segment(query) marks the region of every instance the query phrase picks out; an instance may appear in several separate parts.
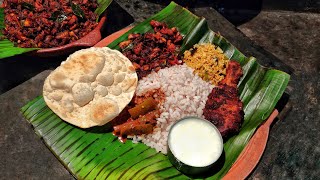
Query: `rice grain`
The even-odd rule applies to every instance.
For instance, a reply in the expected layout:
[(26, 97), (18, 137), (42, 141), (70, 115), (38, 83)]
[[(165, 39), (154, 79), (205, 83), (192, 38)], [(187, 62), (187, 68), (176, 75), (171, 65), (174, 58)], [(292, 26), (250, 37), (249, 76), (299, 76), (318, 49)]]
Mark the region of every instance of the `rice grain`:
[(207, 98), (213, 87), (210, 82), (205, 82), (197, 75), (193, 73), (193, 69), (184, 64), (185, 65), (178, 65), (168, 68), (162, 69), (157, 72), (153, 72), (141, 80), (139, 81), (136, 93), (139, 96), (153, 89), (161, 88), (165, 95), (165, 100), (159, 107), (161, 113), (159, 118), (157, 118), (157, 124), (152, 134), (140, 136), (134, 136), (132, 141), (136, 142), (141, 141), (147, 145), (165, 154), (167, 153), (167, 140), (168, 132), (173, 123), (186, 116), (192, 116), (203, 117), (202, 114)]

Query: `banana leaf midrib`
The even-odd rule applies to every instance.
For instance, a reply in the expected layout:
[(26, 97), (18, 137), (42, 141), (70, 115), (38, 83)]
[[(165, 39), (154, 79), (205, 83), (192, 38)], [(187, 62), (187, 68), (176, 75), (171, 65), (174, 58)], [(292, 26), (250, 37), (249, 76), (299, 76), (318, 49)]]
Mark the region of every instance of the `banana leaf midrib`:
[[(103, 179), (107, 177), (111, 179), (125, 178), (154, 179), (162, 179), (169, 178), (178, 179), (188, 178), (170, 165), (165, 155), (157, 153), (152, 149), (141, 143), (135, 144), (129, 141), (124, 145), (119, 143), (113, 135), (109, 132), (104, 133), (103, 128), (99, 127), (88, 130), (79, 129), (64, 122), (54, 114), (49, 115), (50, 110), (45, 104), (41, 96), (22, 107), (22, 112), (30, 123), (35, 126), (35, 130), (39, 136), (43, 137), (45, 144), (54, 152), (56, 156), (75, 177), (81, 179), (85, 178), (88, 179)], [(180, 32), (185, 38), (181, 47), (181, 53), (188, 49), (195, 43), (202, 43), (207, 42), (212, 43), (222, 48), (226, 56), (237, 61), (241, 64), (245, 74), (238, 85), (240, 97), (244, 104), (246, 116), (243, 125), (239, 134), (231, 138), (224, 143), (225, 155), (225, 163), (221, 170), (207, 179), (221, 179), (228, 171), (260, 124), (269, 116), (275, 105), (280, 98), (289, 80), (290, 76), (284, 72), (264, 67), (258, 64), (256, 59), (252, 57), (247, 57), (220, 35), (215, 33), (209, 29), (206, 21), (202, 18), (195, 16), (185, 9), (172, 2), (170, 5), (154, 16), (149, 18), (126, 33), (110, 44), (109, 47), (115, 49), (119, 49), (118, 43), (127, 39), (128, 33), (143, 33), (153, 30), (149, 24), (152, 19), (164, 21), (171, 27), (177, 25)], [(114, 152), (115, 149), (124, 151), (123, 154)], [(134, 156), (134, 152), (139, 152), (143, 152)], [(47, 122), (48, 119), (54, 122)], [(184, 18), (184, 22), (179, 22)], [(178, 19), (179, 23), (175, 23)]]

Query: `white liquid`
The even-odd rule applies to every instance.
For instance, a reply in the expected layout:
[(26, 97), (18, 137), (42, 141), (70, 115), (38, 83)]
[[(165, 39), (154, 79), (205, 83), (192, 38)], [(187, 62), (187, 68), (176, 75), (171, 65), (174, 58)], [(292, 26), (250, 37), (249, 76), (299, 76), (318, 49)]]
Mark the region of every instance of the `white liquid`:
[(223, 149), (223, 141), (221, 136), (217, 129), (212, 126), (209, 121), (193, 118), (189, 118), (179, 122), (179, 123), (173, 126), (169, 135), (169, 146), (174, 156), (179, 160), (185, 164), (196, 167), (202, 167), (207, 166), (213, 163), (218, 160), (222, 153)]

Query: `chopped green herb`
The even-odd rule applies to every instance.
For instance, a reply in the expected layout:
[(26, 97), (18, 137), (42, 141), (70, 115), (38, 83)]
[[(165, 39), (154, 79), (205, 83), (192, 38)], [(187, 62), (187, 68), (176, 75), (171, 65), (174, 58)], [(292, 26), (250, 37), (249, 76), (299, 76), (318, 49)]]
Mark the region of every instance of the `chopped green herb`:
[(50, 19), (55, 21), (60, 22), (65, 21), (63, 20), (67, 19), (67, 17), (63, 12), (59, 11), (55, 11), (54, 14), (53, 12), (50, 18)]
[(35, 7), (33, 5), (26, 2), (23, 2), (22, 5), (23, 7), (29, 10), (33, 11)]
[(133, 47), (133, 43), (130, 43), (129, 45), (125, 47), (122, 51), (124, 51), (131, 50)]
[(80, 7), (79, 5), (72, 3), (71, 2), (71, 7), (73, 11), (74, 14), (79, 17), (83, 19), (84, 17), (85, 19), (85, 15), (83, 11)]

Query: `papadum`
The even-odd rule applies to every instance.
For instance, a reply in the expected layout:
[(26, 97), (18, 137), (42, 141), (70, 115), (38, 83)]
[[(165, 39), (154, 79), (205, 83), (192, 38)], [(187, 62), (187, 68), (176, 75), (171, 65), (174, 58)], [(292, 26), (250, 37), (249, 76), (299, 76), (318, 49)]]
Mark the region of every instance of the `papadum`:
[(72, 54), (46, 78), (43, 89), (43, 93), (44, 99), (49, 108), (65, 121), (82, 128), (88, 128), (94, 126), (100, 126), (105, 124), (115, 118), (127, 105), (133, 97), (138, 82), (138, 78), (134, 68), (130, 60), (123, 55), (118, 51), (106, 47), (100, 48), (93, 47), (87, 49), (79, 50)]

